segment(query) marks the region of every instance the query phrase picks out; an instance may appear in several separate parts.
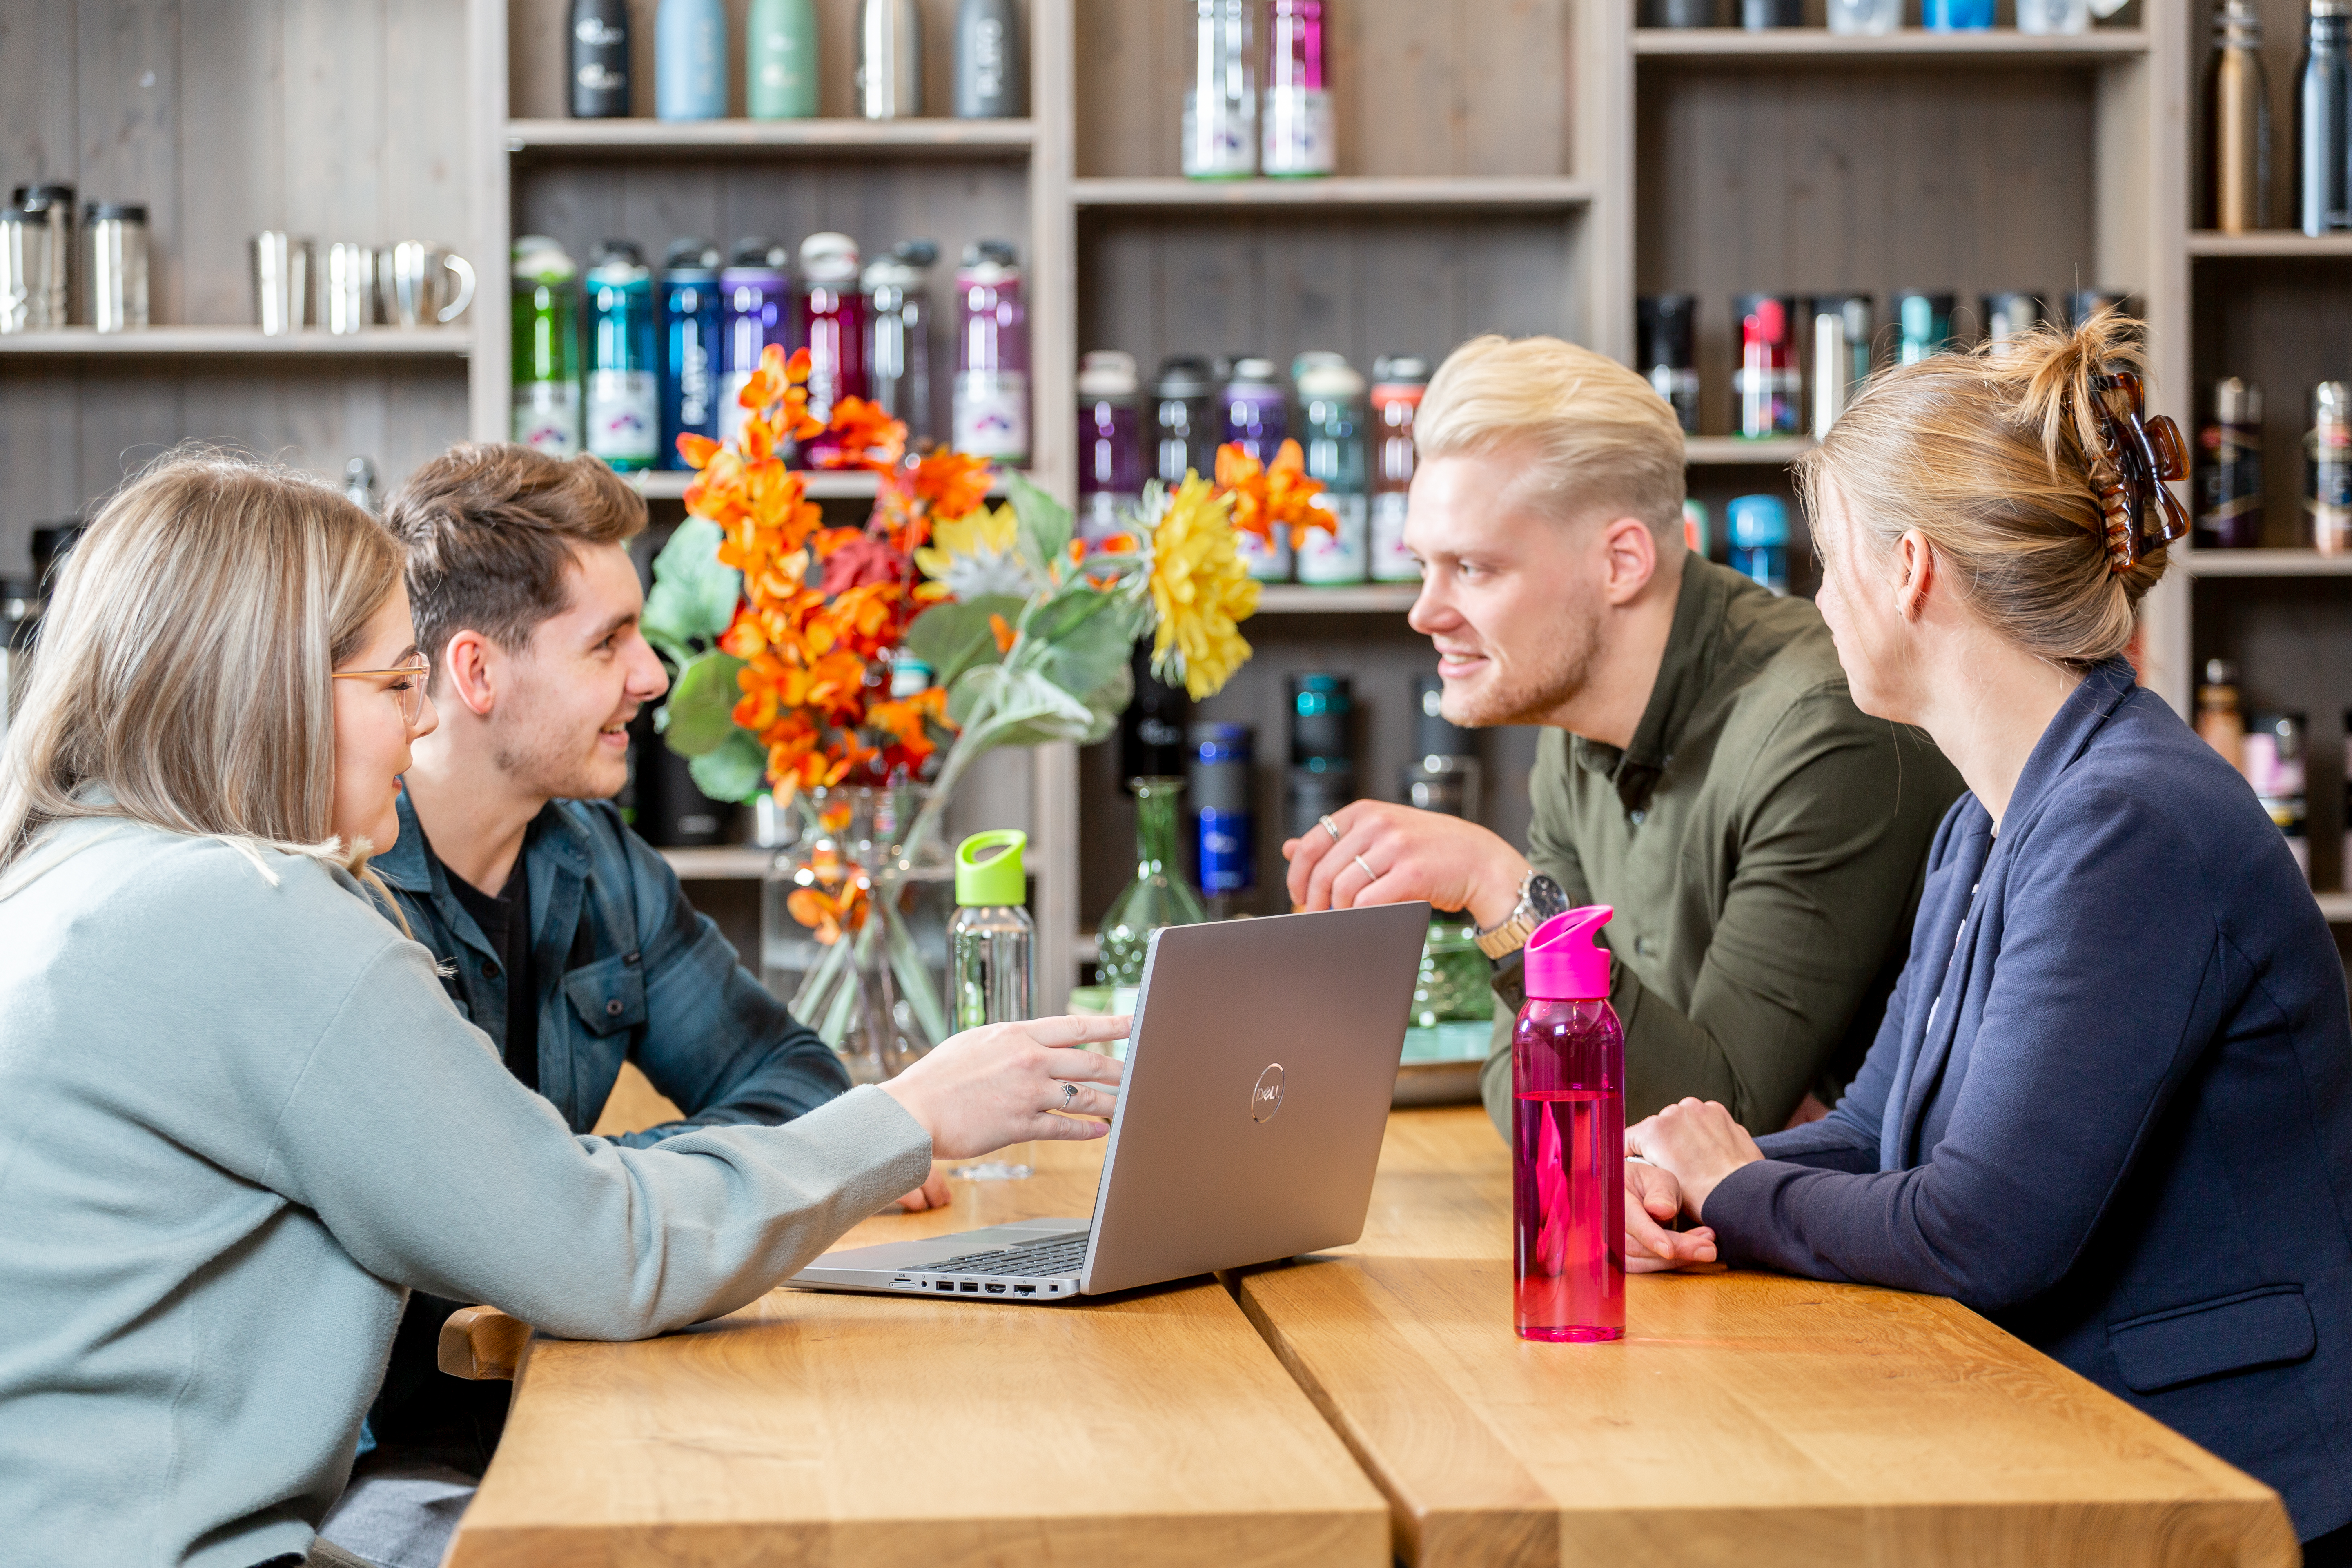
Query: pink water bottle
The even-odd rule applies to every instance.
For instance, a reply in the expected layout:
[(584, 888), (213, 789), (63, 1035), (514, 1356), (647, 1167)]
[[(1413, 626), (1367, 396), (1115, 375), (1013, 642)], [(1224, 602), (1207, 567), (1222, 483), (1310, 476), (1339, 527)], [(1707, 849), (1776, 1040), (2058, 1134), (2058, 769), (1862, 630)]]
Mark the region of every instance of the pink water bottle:
[(1594, 939), (1614, 909), (1591, 905), (1553, 917), (1538, 929), (1524, 948), (1526, 1001), (1517, 1017), (1512, 1036), (1514, 1106), (1515, 1323), (1523, 1339), (1591, 1343), (1622, 1338), (1624, 1332), (1622, 1029), (1609, 1003), (1610, 955)]

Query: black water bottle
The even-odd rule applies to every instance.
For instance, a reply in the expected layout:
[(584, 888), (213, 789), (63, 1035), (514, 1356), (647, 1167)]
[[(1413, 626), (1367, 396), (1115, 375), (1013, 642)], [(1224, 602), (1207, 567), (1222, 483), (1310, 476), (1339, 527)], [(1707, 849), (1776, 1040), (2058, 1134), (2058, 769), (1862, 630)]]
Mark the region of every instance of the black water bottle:
[(2305, 47), (2298, 73), (2295, 91), (2296, 219), (2303, 233), (2314, 236), (2352, 228), (2352, 62), (2347, 62), (2347, 14), (2352, 14), (2352, 0), (2309, 0)]
[(576, 118), (625, 118), (631, 113), (629, 25), (626, 0), (572, 0), (569, 45), (570, 114)]

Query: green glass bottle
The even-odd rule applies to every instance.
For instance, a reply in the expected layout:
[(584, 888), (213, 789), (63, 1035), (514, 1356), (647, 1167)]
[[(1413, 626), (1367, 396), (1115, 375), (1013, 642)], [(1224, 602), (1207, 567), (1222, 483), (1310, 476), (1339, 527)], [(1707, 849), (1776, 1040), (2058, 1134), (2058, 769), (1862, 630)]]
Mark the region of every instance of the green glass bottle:
[(814, 0), (751, 0), (748, 28), (746, 101), (749, 117), (757, 120), (807, 119), (818, 115), (818, 27)]
[(1129, 781), (1137, 805), (1137, 876), (1113, 901), (1099, 926), (1097, 966), (1101, 984), (1130, 987), (1140, 983), (1151, 932), (1164, 926), (1205, 922), (1208, 917), (1199, 893), (1183, 879), (1178, 858), (1178, 801), (1185, 782), (1174, 777), (1139, 777)]

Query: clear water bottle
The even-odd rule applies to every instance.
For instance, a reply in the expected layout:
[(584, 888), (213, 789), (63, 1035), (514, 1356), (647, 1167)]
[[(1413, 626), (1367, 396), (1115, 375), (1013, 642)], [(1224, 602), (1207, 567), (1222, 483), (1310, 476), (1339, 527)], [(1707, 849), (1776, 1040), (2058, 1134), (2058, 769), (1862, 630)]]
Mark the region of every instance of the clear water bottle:
[(619, 472), (651, 468), (657, 456), (660, 416), (652, 274), (635, 241), (615, 238), (598, 245), (585, 277), (590, 355), (585, 384), (585, 438), (588, 450)]
[(960, 451), (1011, 465), (1025, 463), (1029, 453), (1028, 331), (1016, 249), (1008, 240), (980, 240), (968, 245), (958, 275), (958, 370), (952, 410), (952, 445)]
[(1129, 530), (1126, 513), (1139, 503), (1145, 474), (1138, 367), (1133, 356), (1120, 350), (1087, 352), (1076, 377), (1079, 514), (1080, 534), (1090, 546)]
[(872, 400), (887, 413), (907, 425), (910, 445), (929, 441), (935, 434), (931, 412), (929, 339), (932, 313), (928, 289), (928, 269), (938, 260), (939, 247), (931, 239), (902, 240), (887, 255), (868, 265), (862, 278), (871, 331), (867, 362)]
[(1194, 73), (1185, 90), (1182, 108), (1181, 168), (1183, 175), (1199, 178), (1245, 178), (1256, 171), (1258, 145), (1256, 86), (1253, 18), (1254, 0), (1181, 0), (1192, 18), (1195, 41)]
[(514, 242), (512, 255), (512, 433), (514, 441), (562, 458), (581, 451), (581, 393), (577, 322), (577, 265), (556, 240), (543, 236), (524, 236)]
[(1513, 1026), (1515, 1327), (1522, 1339), (1591, 1343), (1622, 1339), (1625, 1330), (1623, 1250), (1623, 1044), (1622, 1026), (1609, 1003), (1610, 957), (1594, 938), (1614, 912), (1609, 906), (1587, 906), (1551, 918), (1532, 935), (1525, 950), (1526, 1000)]
[(1348, 363), (1326, 362), (1308, 366), (1297, 381), (1302, 410), (1307, 474), (1328, 487), (1314, 503), (1332, 518), (1332, 530), (1309, 531), (1297, 553), (1297, 574), (1301, 583), (1328, 585), (1360, 584), (1368, 577), (1369, 533), (1368, 467), (1364, 406), (1365, 379)]
[(948, 928), (951, 1002), (954, 1027), (960, 1031), (991, 1024), (1026, 1020), (1031, 1016), (1034, 926), (1025, 908), (1026, 891), (1024, 861), (1026, 836), (1019, 830), (1002, 829), (971, 835), (958, 847), (954, 859), (957, 910)]

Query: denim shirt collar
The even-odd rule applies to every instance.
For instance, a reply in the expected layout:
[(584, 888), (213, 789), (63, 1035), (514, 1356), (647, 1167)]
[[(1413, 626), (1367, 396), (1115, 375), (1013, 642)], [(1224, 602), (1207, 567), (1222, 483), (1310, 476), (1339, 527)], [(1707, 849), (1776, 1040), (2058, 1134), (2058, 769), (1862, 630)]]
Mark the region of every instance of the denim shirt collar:
[[(369, 862), (384, 882), (396, 890), (427, 900), (445, 926), (487, 953), (489, 948), (473, 920), (450, 889), (447, 871), (426, 840), (404, 783), (397, 800), (399, 836), (392, 849)], [(571, 872), (574, 879), (584, 881), (592, 868), (592, 847), (586, 831), (551, 800), (528, 826), (520, 857), (532, 889), (531, 907), (535, 913), (548, 908), (548, 884), (556, 866)]]

